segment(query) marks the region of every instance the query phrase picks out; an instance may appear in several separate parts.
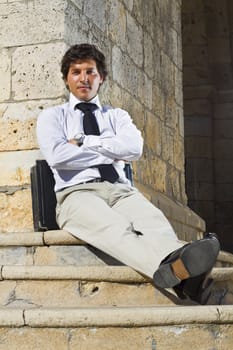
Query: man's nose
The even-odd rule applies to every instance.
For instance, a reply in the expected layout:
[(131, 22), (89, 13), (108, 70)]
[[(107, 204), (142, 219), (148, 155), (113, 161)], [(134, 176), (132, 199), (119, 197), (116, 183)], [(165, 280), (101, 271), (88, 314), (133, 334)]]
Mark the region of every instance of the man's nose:
[(87, 80), (87, 73), (84, 71), (82, 71), (80, 75), (80, 79), (82, 82), (86, 82)]

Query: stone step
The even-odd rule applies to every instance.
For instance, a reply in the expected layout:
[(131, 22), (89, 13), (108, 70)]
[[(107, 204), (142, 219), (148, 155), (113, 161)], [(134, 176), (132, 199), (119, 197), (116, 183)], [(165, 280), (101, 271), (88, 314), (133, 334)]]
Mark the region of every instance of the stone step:
[[(184, 304), (181, 300), (177, 299), (172, 290), (162, 292), (156, 289), (148, 278), (144, 277), (130, 268), (125, 266), (33, 266), (7, 265), (1, 266), (0, 280), (0, 305), (10, 307), (34, 307), (63, 306), (65, 301), (65, 305), (70, 307), (83, 306), (111, 306), (115, 305), (119, 306), (132, 305), (130, 306), (160, 305), (171, 304), (169, 305)], [(214, 280), (214, 285), (209, 304), (233, 304), (233, 268), (214, 268), (211, 275)]]
[[(88, 245), (84, 242), (73, 236), (66, 231), (60, 230), (56, 230), (54, 231), (18, 233), (0, 233), (0, 265), (12, 264), (17, 265), (31, 265), (35, 264), (40, 265), (69, 265), (73, 264), (81, 266), (92, 265), (122, 265), (120, 262), (92, 247)], [(221, 267), (233, 267), (233, 255), (227, 252), (221, 251), (218, 258), (216, 266)]]
[(36, 350), (46, 349), (53, 350), (62, 350), (66, 349), (73, 350), (90, 350), (94, 349), (101, 350), (126, 350), (155, 350), (159, 349), (168, 350), (185, 350), (189, 349), (196, 350), (212, 349), (221, 350), (228, 350), (232, 348), (233, 336), (233, 306), (194, 306), (156, 307), (149, 306), (145, 307), (127, 307), (75, 308), (22, 308), (14, 309), (0, 308), (0, 349), (23, 350), (31, 349)]

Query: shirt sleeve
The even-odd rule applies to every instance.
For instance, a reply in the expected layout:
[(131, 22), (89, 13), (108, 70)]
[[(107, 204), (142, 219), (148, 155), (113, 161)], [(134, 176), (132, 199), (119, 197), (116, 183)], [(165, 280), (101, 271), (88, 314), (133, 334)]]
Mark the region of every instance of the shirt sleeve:
[(37, 139), (42, 153), (50, 166), (56, 169), (62, 169), (83, 170), (87, 168), (96, 166), (98, 164), (108, 164), (112, 163), (112, 159), (92, 148), (77, 147), (77, 146), (69, 143), (66, 137), (60, 117), (61, 111), (58, 106), (50, 108), (44, 111), (39, 115), (37, 123)]
[(88, 150), (92, 150), (97, 152), (107, 157), (110, 157), (114, 160), (123, 160), (130, 161), (139, 159), (142, 154), (143, 148), (143, 140), (140, 132), (133, 123), (131, 118), (127, 112), (120, 109), (115, 109), (112, 117), (112, 121), (114, 132), (114, 136), (99, 136), (89, 135), (85, 137), (84, 144), (84, 149)]

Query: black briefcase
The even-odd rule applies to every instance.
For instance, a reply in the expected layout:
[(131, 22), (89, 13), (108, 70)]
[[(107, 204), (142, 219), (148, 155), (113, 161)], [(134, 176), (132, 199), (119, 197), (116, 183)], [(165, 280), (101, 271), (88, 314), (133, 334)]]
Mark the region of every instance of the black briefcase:
[(54, 230), (59, 228), (56, 222), (56, 216), (55, 212), (56, 206), (56, 198), (54, 190), (55, 181), (52, 172), (50, 168), (45, 160), (36, 160), (36, 164), (31, 168), (31, 182), (32, 204), (33, 218), (34, 230), (37, 231)]
[[(36, 164), (31, 168), (31, 174), (30, 172), (31, 180), (32, 206), (34, 231), (55, 230), (59, 228), (56, 222), (56, 196), (54, 191), (54, 187), (55, 183), (52, 171), (45, 160), (36, 160)], [(130, 180), (132, 185), (133, 185), (132, 169), (130, 164), (126, 163), (124, 170), (127, 178)]]

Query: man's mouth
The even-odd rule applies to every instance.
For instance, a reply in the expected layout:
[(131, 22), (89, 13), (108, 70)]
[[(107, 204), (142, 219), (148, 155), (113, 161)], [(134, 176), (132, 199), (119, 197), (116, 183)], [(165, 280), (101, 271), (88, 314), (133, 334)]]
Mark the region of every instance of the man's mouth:
[(83, 90), (87, 89), (90, 89), (90, 86), (86, 86), (88, 85), (84, 86), (78, 86), (78, 89), (82, 89), (80, 90), (85, 89)]

